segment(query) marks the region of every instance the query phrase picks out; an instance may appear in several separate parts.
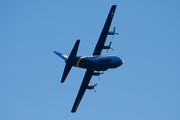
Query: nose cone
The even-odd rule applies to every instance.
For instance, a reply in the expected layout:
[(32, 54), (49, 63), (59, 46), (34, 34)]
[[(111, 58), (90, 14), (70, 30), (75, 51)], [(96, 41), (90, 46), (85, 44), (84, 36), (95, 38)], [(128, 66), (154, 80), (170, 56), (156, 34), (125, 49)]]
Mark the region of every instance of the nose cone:
[(124, 63), (123, 59), (122, 61), (122, 64), (121, 65), (125, 64)]
[(119, 58), (118, 66), (120, 66), (124, 64), (124, 61), (120, 59)]

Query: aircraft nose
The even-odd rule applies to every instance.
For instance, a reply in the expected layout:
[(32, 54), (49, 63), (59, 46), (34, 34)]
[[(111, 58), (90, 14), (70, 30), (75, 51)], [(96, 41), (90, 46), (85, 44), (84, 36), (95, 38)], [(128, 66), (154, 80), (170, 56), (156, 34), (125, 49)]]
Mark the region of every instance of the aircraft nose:
[(121, 65), (125, 64), (124, 63), (123, 59), (122, 61), (122, 64)]

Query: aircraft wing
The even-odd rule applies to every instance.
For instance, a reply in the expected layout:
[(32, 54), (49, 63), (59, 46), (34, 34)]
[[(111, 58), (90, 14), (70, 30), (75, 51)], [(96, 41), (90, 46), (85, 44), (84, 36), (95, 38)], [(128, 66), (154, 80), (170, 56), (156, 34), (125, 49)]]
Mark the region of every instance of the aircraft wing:
[(107, 18), (103, 29), (100, 36), (95, 48), (94, 53), (93, 51), (93, 55), (100, 55), (105, 43), (105, 41), (107, 37), (111, 23), (113, 18), (116, 7), (116, 5), (113, 5), (111, 8)]
[(86, 72), (82, 83), (77, 96), (75, 101), (71, 112), (76, 112), (77, 109), (79, 105), (84, 94), (89, 83), (91, 78), (94, 71), (95, 70), (87, 70)]

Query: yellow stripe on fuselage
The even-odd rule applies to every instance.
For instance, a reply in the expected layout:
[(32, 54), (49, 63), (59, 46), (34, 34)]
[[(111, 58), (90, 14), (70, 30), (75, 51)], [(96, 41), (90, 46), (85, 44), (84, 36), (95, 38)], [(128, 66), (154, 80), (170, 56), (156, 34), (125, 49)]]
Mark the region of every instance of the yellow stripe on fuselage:
[(76, 65), (76, 67), (79, 67), (79, 62), (80, 64), (81, 59), (85, 58), (87, 56), (82, 56), (84, 57), (80, 57), (77, 62)]

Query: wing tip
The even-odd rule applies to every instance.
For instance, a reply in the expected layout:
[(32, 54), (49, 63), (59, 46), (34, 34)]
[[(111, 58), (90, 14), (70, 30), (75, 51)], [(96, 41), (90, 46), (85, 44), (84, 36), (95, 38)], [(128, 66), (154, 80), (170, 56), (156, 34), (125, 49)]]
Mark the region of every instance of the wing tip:
[(72, 110), (71, 113), (75, 113), (77, 111)]

